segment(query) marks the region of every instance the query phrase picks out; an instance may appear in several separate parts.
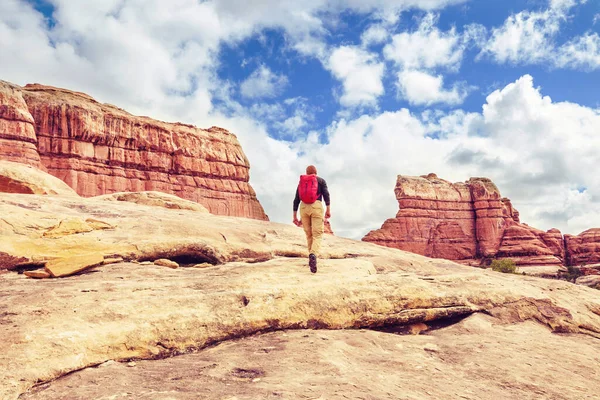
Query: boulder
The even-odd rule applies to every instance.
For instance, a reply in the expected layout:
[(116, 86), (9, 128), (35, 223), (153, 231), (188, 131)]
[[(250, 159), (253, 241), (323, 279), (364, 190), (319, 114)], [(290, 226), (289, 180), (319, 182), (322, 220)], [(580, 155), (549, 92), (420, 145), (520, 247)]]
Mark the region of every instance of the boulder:
[(63, 181), (38, 169), (28, 165), (20, 163), (0, 160), (0, 192), (7, 193), (34, 194), (49, 195), (78, 196), (76, 192), (72, 189)]

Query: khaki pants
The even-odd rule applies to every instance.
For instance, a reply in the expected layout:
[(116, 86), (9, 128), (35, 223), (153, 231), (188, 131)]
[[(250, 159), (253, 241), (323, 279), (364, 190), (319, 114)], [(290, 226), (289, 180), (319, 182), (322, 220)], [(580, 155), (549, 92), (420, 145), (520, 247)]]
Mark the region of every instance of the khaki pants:
[(310, 204), (301, 203), (299, 211), (300, 211), (300, 216), (307, 239), (308, 249), (309, 252), (318, 256), (320, 250), (322, 237), (324, 230), (324, 209), (321, 201), (314, 202), (316, 203)]

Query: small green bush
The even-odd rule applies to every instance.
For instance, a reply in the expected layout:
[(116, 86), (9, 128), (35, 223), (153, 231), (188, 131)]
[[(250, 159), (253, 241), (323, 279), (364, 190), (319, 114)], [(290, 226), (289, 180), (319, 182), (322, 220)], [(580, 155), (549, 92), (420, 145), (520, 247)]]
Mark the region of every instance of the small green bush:
[(495, 271), (505, 273), (515, 273), (516, 271), (516, 266), (515, 262), (511, 259), (496, 259), (498, 260), (493, 260), (490, 265), (492, 270)]

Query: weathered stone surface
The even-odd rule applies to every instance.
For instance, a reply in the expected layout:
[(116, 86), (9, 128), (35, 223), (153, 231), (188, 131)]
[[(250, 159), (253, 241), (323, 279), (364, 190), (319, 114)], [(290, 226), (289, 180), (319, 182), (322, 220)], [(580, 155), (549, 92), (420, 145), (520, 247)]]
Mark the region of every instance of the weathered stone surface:
[(154, 265), (167, 267), (170, 268), (175, 269), (179, 267), (179, 264), (171, 260), (167, 259), (159, 259), (154, 261)]
[(600, 275), (588, 275), (577, 278), (576, 283), (578, 284), (600, 289)]
[(434, 173), (423, 177), (416, 177), (398, 176), (395, 192), (400, 208), (396, 218), (387, 220), (380, 230), (370, 232), (363, 240), (428, 256), (458, 260), (475, 258), (477, 254), (475, 216), (471, 194), (469, 188), (466, 184), (453, 184), (437, 177)]
[(482, 263), (484, 259), (499, 258), (512, 258), (520, 266), (535, 265), (563, 265), (565, 258), (564, 242), (560, 231), (555, 229), (544, 232), (520, 223), (518, 212), (508, 198), (502, 198), (496, 185), (488, 178), (472, 178), (464, 183), (452, 183), (439, 178), (434, 174), (418, 177), (398, 176), (395, 192), (400, 209), (395, 218), (385, 221), (381, 229), (369, 232), (363, 240), (432, 257), (456, 260), (466, 264), (475, 265)]
[(208, 209), (200, 204), (180, 198), (176, 196), (160, 192), (150, 191), (144, 192), (133, 192), (115, 193), (96, 197), (100, 199), (110, 201), (123, 201), (135, 203), (140, 205), (144, 205), (157, 207), (161, 207), (173, 209), (190, 210), (208, 213)]
[(36, 84), (22, 88), (0, 80), (0, 158), (41, 167), (65, 182), (79, 194), (86, 197), (118, 192), (158, 191), (172, 194), (202, 204), (213, 214), (245, 217), (264, 220), (268, 219), (249, 183), (249, 164), (235, 135), (221, 128), (200, 129), (190, 125), (162, 122), (146, 117), (134, 116), (115, 106), (100, 103), (85, 94)]
[(125, 260), (121, 257), (107, 257), (109, 258), (104, 258), (103, 265), (105, 265), (117, 263), (123, 262)]
[(226, 342), (200, 352), (162, 360), (138, 361), (135, 369), (128, 368), (126, 363), (112, 363), (100, 368), (88, 368), (42, 386), (23, 396), (23, 400), (52, 400), (59, 399), (86, 400), (92, 398), (117, 399), (125, 393), (132, 399), (163, 398), (178, 400), (199, 398), (212, 399), (429, 399), (592, 399), (598, 395), (595, 388), (598, 340), (590, 337), (555, 335), (543, 326), (532, 322), (502, 326), (497, 319), (477, 314), (449, 327), (429, 332), (425, 335), (403, 336), (369, 330), (313, 330), (274, 332)]
[(530, 265), (563, 265), (564, 261), (564, 246), (561, 233), (555, 229), (545, 232), (536, 229), (523, 224), (511, 225), (504, 230), (502, 241), (495, 255), (499, 258), (511, 258), (519, 265), (523, 266)]
[(46, 279), (52, 277), (50, 273), (43, 269), (39, 269), (41, 270), (25, 271), (24, 274), (25, 276), (37, 279)]
[(37, 139), (34, 129), (34, 121), (23, 98), (21, 88), (18, 86), (0, 80), (0, 160), (12, 161), (30, 165), (40, 168), (40, 158), (37, 149)]
[(565, 240), (567, 248), (567, 257), (569, 265), (578, 266), (584, 266), (590, 264), (595, 264), (600, 263), (600, 228), (594, 228), (585, 231), (576, 236), (570, 235), (565, 235)]
[(22, 163), (0, 160), (0, 192), (7, 193), (37, 194), (50, 195), (77, 196), (79, 195), (65, 183), (59, 179), (40, 170)]
[[(583, 378), (600, 372), (597, 362), (587, 360), (600, 350), (600, 291), (565, 282), (464, 267), (447, 260), (436, 260), (376, 245), (329, 236), (325, 238), (318, 274), (309, 273), (303, 231), (295, 227), (263, 221), (216, 216), (204, 213), (85, 198), (8, 194), (0, 194), (0, 214), (3, 218), (1, 252), (33, 262), (53, 257), (93, 253), (127, 259), (167, 259), (211, 263), (212, 267), (174, 269), (130, 263), (120, 263), (97, 267), (94, 272), (55, 280), (32, 280), (14, 272), (0, 275), (0, 398), (13, 400), (36, 384), (46, 382), (80, 369), (109, 361), (157, 358), (199, 350), (216, 343), (271, 330), (318, 328), (324, 329), (373, 328), (422, 323), (431, 325), (438, 321), (480, 313), (491, 314), (491, 326), (508, 323), (524, 335), (513, 337), (497, 330), (489, 339), (483, 331), (465, 341), (461, 373), (451, 378), (471, 382), (481, 379), (479, 363), (487, 354), (485, 344), (505, 335), (520, 354), (529, 349), (546, 361), (557, 346), (566, 349), (586, 347), (582, 359), (572, 352), (564, 370), (586, 368)], [(68, 218), (103, 220), (115, 228), (50, 238), (42, 236), (47, 229)], [(422, 335), (427, 341), (419, 343), (421, 354), (442, 354), (447, 359), (457, 335), (440, 331), (447, 344)], [(545, 379), (569, 379), (573, 373), (550, 367), (544, 362)], [(547, 350), (537, 339), (548, 329), (572, 335), (557, 336)], [(419, 367), (420, 381), (429, 384), (438, 373)], [(323, 385), (341, 379), (339, 369), (334, 374), (323, 370)], [(244, 379), (252, 365), (235, 365), (237, 378)], [(553, 388), (549, 395), (574, 388), (566, 382), (564, 388)], [(428, 342), (438, 346), (438, 353), (424, 350)], [(364, 361), (377, 368), (371, 357)], [(499, 340), (496, 349), (508, 343)], [(398, 393), (405, 387), (399, 380)], [(522, 389), (532, 380), (524, 379)], [(496, 387), (507, 384), (502, 378)], [(379, 375), (373, 370), (371, 380)]]
[(84, 254), (82, 255), (75, 252), (75, 254), (69, 257), (64, 257), (48, 261), (45, 265), (45, 270), (54, 278), (69, 276), (78, 273), (95, 266), (101, 265), (104, 261), (104, 257), (99, 254)]

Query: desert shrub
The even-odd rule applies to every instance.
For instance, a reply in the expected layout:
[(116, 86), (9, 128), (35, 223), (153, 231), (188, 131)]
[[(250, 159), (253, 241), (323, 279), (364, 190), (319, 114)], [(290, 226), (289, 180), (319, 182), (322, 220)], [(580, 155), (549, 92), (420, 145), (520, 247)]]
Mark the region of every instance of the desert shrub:
[(579, 267), (571, 266), (567, 266), (567, 272), (565, 273), (561, 273), (560, 276), (561, 278), (574, 283), (580, 276), (584, 275), (580, 268)]
[(515, 273), (516, 269), (516, 265), (514, 261), (511, 259), (496, 259), (498, 260), (493, 260), (490, 265), (492, 270), (499, 272), (506, 273)]

